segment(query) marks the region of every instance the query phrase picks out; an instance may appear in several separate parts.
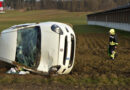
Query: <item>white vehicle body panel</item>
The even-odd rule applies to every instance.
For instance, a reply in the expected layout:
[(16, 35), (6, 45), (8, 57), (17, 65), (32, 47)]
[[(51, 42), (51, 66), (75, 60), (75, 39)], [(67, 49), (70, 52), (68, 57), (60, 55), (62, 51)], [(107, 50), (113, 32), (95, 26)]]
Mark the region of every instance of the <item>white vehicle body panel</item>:
[[(41, 35), (41, 41), (40, 58), (38, 66), (34, 69), (26, 67), (25, 68), (25, 69), (36, 72), (38, 71), (42, 72), (49, 73), (50, 70), (54, 67), (58, 68), (57, 69), (56, 73), (61, 74), (68, 74), (72, 70), (74, 63), (75, 54), (76, 40), (75, 35), (72, 28), (68, 25), (63, 23), (53, 22), (42, 22), (44, 23), (34, 24), (36, 23), (31, 24), (27, 24), (17, 25), (10, 28), (6, 30), (5, 30), (1, 33), (0, 42), (0, 60), (4, 61), (8, 63), (14, 64), (14, 62), (18, 62), (16, 60), (16, 48), (18, 45), (17, 46), (18, 30), (20, 30), (26, 28), (33, 27), (37, 26), (40, 27)], [(58, 25), (61, 29), (63, 33), (61, 35), (53, 31), (52, 32), (51, 26), (55, 24)]]
[(42, 24), (40, 25), (42, 30), (41, 32), (42, 36), (41, 41), (42, 41), (41, 46), (41, 57), (40, 64), (38, 68), (38, 70), (42, 71), (44, 67), (44, 71), (47, 72), (48, 72), (50, 67), (56, 65), (57, 65), (58, 61), (57, 62), (58, 58), (58, 56), (59, 50), (58, 52), (59, 42), (59, 35), (57, 33), (50, 31), (50, 26), (47, 26), (47, 24)]
[(2, 32), (1, 36), (0, 37), (0, 56), (1, 60), (8, 60), (10, 62), (15, 61), (16, 48), (16, 44), (17, 40), (16, 41), (17, 37), (17, 32), (15, 31), (11, 33), (6, 32)]

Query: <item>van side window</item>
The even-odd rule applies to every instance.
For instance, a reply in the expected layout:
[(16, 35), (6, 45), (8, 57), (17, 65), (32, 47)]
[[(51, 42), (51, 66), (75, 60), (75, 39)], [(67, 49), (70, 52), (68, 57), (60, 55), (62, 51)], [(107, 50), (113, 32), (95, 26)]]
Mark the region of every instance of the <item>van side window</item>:
[(41, 34), (40, 27), (38, 26), (34, 26), (36, 27), (31, 27), (18, 30), (17, 33), (17, 40), (16, 55), (16, 62), (17, 62), (26, 66), (34, 68), (38, 66), (40, 60), (41, 52)]

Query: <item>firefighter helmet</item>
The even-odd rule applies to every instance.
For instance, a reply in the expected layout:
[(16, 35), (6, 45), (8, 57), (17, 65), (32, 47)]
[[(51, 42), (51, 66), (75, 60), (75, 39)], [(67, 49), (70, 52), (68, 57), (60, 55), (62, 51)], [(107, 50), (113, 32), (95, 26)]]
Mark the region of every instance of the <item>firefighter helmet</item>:
[(115, 35), (115, 29), (110, 29), (109, 33), (112, 35)]

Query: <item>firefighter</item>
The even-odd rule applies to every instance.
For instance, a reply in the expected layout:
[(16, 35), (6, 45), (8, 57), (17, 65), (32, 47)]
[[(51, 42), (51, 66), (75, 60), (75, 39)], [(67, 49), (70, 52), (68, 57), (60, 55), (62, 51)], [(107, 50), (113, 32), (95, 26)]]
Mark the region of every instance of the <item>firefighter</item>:
[(116, 59), (115, 58), (116, 53), (115, 49), (117, 48), (118, 43), (117, 42), (117, 38), (115, 32), (115, 30), (114, 29), (110, 29), (109, 34), (110, 34), (109, 39), (109, 50), (108, 48), (109, 52), (109, 55), (112, 60)]

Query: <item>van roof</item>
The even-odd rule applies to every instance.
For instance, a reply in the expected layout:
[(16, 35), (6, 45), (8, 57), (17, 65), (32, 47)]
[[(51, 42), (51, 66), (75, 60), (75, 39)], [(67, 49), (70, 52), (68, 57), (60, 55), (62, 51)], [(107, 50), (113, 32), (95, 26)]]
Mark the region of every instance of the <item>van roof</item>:
[(25, 24), (21, 24), (12, 26), (9, 28), (2, 31), (2, 33), (12, 32), (18, 30), (18, 29), (30, 26), (35, 26), (37, 24), (35, 23), (27, 23)]

